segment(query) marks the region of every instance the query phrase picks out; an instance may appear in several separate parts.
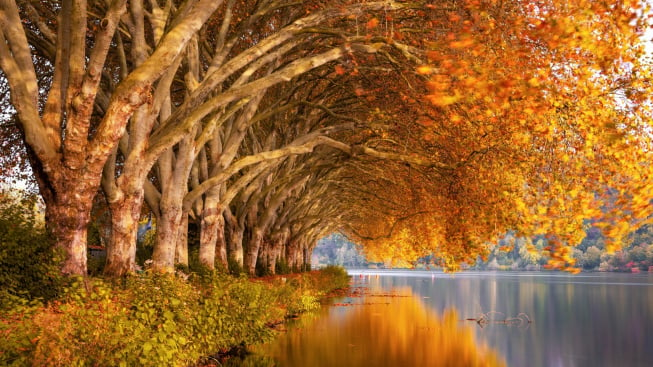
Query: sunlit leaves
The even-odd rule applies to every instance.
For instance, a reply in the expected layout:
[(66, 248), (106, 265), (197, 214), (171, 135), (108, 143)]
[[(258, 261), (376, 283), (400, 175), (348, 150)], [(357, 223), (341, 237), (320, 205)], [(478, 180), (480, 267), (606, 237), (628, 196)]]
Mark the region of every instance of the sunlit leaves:
[(376, 28), (379, 24), (379, 20), (376, 18), (371, 18), (366, 24), (366, 28), (371, 29)]
[[(587, 222), (600, 227), (608, 238), (607, 249), (617, 250), (630, 230), (650, 220), (653, 183), (648, 162), (653, 160), (653, 136), (650, 124), (651, 67), (642, 56), (642, 29), (646, 28), (638, 4), (608, 4), (591, 1), (572, 2), (551, 0), (525, 4), (519, 1), (483, 2), (458, 1), (455, 7), (432, 17), (430, 27), (435, 30), (427, 42), (429, 63), (415, 67), (416, 74), (425, 78), (428, 91), (420, 103), (411, 106), (421, 112), (414, 119), (417, 134), (410, 135), (414, 146), (452, 168), (415, 177), (394, 176), (398, 185), (417, 186), (422, 195), (408, 189), (398, 194), (419, 198), (388, 222), (378, 222), (377, 232), (392, 234), (368, 240), (368, 249), (389, 256), (412, 256), (422, 252), (431, 252), (443, 260), (441, 265), (451, 268), (486, 252), (485, 246), (509, 229), (522, 235), (549, 234), (551, 268), (577, 272), (571, 248), (582, 240)], [(523, 251), (535, 258), (540, 250), (531, 246)], [(404, 219), (411, 213), (421, 212), (417, 221)], [(415, 245), (420, 250), (412, 253), (400, 249)]]

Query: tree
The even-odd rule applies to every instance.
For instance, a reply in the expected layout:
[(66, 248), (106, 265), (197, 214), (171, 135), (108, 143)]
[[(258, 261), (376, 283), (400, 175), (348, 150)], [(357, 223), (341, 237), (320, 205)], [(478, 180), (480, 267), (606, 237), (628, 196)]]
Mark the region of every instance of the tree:
[[(305, 264), (318, 237), (339, 228), (365, 245), (368, 254), (406, 263), (434, 253), (449, 269), (487, 255), (489, 244), (510, 229), (522, 236), (548, 234), (552, 267), (565, 268), (574, 263), (567, 245), (578, 244), (584, 220), (604, 216), (596, 224), (603, 227), (613, 249), (631, 225), (643, 225), (650, 217), (651, 182), (647, 172), (651, 149), (648, 102), (650, 66), (643, 61), (640, 29), (646, 21), (634, 3), (602, 4), (549, 0), (536, 3), (456, 0), (441, 3), (321, 1), (113, 1), (109, 3), (4, 2), (0, 2), (0, 62), (47, 209), (47, 222), (60, 246), (68, 251), (64, 273), (84, 274), (86, 232), (92, 200), (101, 184), (113, 218), (106, 273), (119, 276), (134, 270), (137, 225), (144, 201), (157, 218), (157, 239), (153, 257), (155, 270), (169, 271), (187, 256), (184, 237), (189, 216), (200, 225), (200, 259), (208, 268), (232, 255), (252, 270), (258, 261), (269, 262), (285, 252), (289, 264)], [(50, 76), (42, 88), (36, 82), (41, 76)]]
[[(550, 266), (574, 271), (572, 252), (567, 246), (578, 244), (582, 239), (584, 220), (595, 219), (611, 240), (608, 246), (614, 251), (628, 230), (650, 220), (651, 181), (647, 172), (650, 159), (651, 134), (641, 132), (649, 128), (650, 112), (646, 98), (649, 88), (650, 66), (643, 57), (642, 32), (647, 22), (637, 10), (638, 4), (598, 4), (583, 1), (576, 3), (549, 1), (526, 5), (519, 2), (484, 2), (464, 1), (451, 8), (446, 17), (434, 18), (432, 29), (445, 30), (431, 43), (430, 64), (417, 70), (429, 77), (428, 97), (432, 107), (419, 106), (424, 112), (414, 119), (421, 124), (422, 144), (412, 138), (410, 147), (423, 146), (442, 164), (442, 175), (425, 175), (420, 178), (429, 196), (416, 202), (412, 213), (423, 211), (438, 219), (430, 227), (429, 248), (444, 258), (451, 257), (453, 266), (471, 255), (488, 253), (486, 244), (494, 242), (507, 229), (514, 229), (522, 236), (548, 234)], [(424, 228), (414, 226), (406, 214), (376, 226), (384, 232), (391, 225), (395, 233), (362, 236), (372, 248), (388, 241), (396, 241), (402, 227), (410, 233), (409, 238), (425, 237)], [(394, 179), (409, 190), (408, 180)]]
[[(200, 134), (199, 123), (216, 124), (230, 112), (237, 111), (238, 101), (256, 91), (260, 91), (355, 51), (376, 52), (379, 44), (369, 45), (363, 37), (347, 37), (315, 54), (299, 45), (309, 43), (324, 35), (317, 27), (322, 23), (346, 19), (350, 12), (397, 10), (409, 5), (391, 2), (342, 3), (311, 12), (317, 4), (291, 6), (283, 2), (259, 2), (255, 4), (217, 1), (166, 2), (116, 1), (109, 3), (23, 3), (20, 8), (13, 0), (2, 1), (1, 65), (11, 90), (11, 99), (28, 146), (40, 191), (46, 203), (48, 224), (59, 246), (67, 251), (64, 273), (85, 274), (85, 239), (92, 199), (98, 190), (103, 169), (105, 178), (103, 185), (112, 213), (112, 242), (109, 248), (107, 272), (118, 275), (133, 270), (136, 225), (145, 193), (143, 186), (150, 170), (160, 157), (178, 143), (187, 145), (185, 156), (191, 163), (202, 145), (192, 146), (193, 133)], [(176, 203), (183, 194), (172, 193), (162, 198), (168, 207), (154, 213), (170, 217), (176, 229), (182, 216)], [(53, 72), (44, 96), (40, 96), (37, 81), (44, 71), (33, 68), (32, 48)], [(156, 267), (171, 268), (170, 247), (164, 250), (161, 238), (155, 256)], [(184, 181), (191, 164), (178, 159), (177, 184)], [(295, 49), (301, 50), (267, 75), (262, 70), (281, 61), (284, 54)], [(182, 84), (174, 79), (180, 72), (186, 75)], [(221, 24), (217, 33), (209, 29), (214, 23)], [(208, 44), (213, 46), (206, 55), (202, 53)], [(221, 18), (211, 18), (219, 8)], [(186, 92), (172, 93), (180, 86)], [(277, 14), (290, 8), (285, 17)], [(249, 118), (243, 118), (241, 124), (249, 124)], [(172, 237), (179, 233), (172, 228)]]
[(601, 252), (598, 248), (594, 246), (590, 246), (586, 251), (581, 259), (581, 266), (585, 269), (592, 269), (596, 268), (600, 265), (601, 259), (600, 261)]
[[(131, 71), (123, 70), (124, 78), (117, 83), (113, 76), (103, 73), (116, 31), (125, 14), (134, 15), (141, 2), (131, 2), (129, 13), (125, 1), (114, 1), (106, 6), (96, 3), (92, 13), (85, 2), (65, 2), (59, 7), (57, 3), (26, 4), (20, 9), (14, 1), (7, 0), (0, 3), (0, 14), (3, 20), (0, 31), (0, 65), (9, 83), (12, 102), (29, 149), (40, 192), (46, 204), (47, 223), (59, 246), (67, 252), (62, 271), (69, 274), (86, 274), (86, 232), (93, 198), (97, 192), (104, 164), (122, 137), (130, 117), (151, 98), (149, 90), (177, 59), (191, 37), (205, 22), (221, 2), (200, 1), (182, 9), (173, 20), (173, 25), (162, 37), (153, 53), (143, 58), (141, 63)], [(36, 72), (32, 59), (30, 45), (49, 61), (53, 74), (45, 102), (40, 98)], [(102, 115), (94, 114), (98, 100), (105, 102)], [(115, 89), (102, 90), (100, 86), (115, 83)], [(87, 33), (93, 42), (87, 42)]]

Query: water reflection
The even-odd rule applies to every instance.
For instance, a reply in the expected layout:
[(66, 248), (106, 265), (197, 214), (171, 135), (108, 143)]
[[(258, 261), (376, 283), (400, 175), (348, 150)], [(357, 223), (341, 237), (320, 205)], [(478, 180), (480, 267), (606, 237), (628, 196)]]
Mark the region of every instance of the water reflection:
[(452, 307), (458, 309), (462, 318), (474, 317), (490, 311), (501, 312), (509, 316), (525, 313), (534, 321), (529, 328), (501, 327), (497, 325), (475, 329), (476, 338), (494, 348), (504, 357), (509, 366), (550, 367), (572, 367), (653, 366), (653, 275), (633, 274), (596, 273), (573, 275), (554, 273), (500, 273), (468, 272), (453, 275), (437, 274), (386, 272), (379, 277), (366, 275), (364, 279), (372, 286), (388, 289), (409, 286), (417, 296), (423, 299), (428, 308), (438, 312)]
[(332, 306), (324, 309), (322, 313), (301, 319), (298, 323), (274, 343), (264, 347), (264, 353), (276, 357), (279, 366), (287, 367), (302, 366), (377, 366), (504, 366), (505, 362), (497, 353), (485, 345), (477, 343), (474, 334), (475, 323), (465, 324), (454, 309), (448, 309), (441, 315), (426, 307), (421, 299), (413, 294), (409, 287), (395, 288), (390, 291), (379, 288), (371, 289), (370, 294), (363, 298), (352, 298), (347, 300), (351, 305)]
[[(453, 276), (440, 273), (383, 271), (379, 274), (353, 274), (357, 286), (363, 285), (370, 290), (368, 296), (337, 301), (352, 302), (351, 306), (329, 306), (311, 317), (305, 317), (274, 343), (265, 347), (257, 357), (248, 360), (242, 365), (263, 367), (326, 366), (453, 366), (572, 367), (653, 366), (653, 274), (583, 274), (574, 276), (554, 273), (484, 273), (464, 272)], [(502, 323), (493, 321), (508, 320), (526, 314), (528, 320)], [(488, 322), (482, 325), (471, 319), (477, 320), (487, 316)]]

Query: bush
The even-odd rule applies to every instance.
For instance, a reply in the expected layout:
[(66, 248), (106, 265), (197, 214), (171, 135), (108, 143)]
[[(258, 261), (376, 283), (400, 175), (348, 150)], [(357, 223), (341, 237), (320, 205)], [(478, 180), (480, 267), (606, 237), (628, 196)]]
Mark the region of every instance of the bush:
[(42, 299), (47, 301), (56, 297), (62, 285), (62, 277), (59, 270), (59, 265), (62, 258), (61, 253), (55, 249), (50, 237), (46, 235), (43, 221), (37, 220), (36, 201), (35, 197), (17, 199), (6, 193), (0, 193), (0, 288), (4, 293), (22, 297), (28, 300)]
[(237, 277), (243, 274), (245, 274), (245, 272), (243, 268), (239, 262), (234, 258), (231, 256), (229, 256), (228, 261), (228, 269), (230, 274)]
[(280, 307), (279, 293), (273, 288), (241, 278), (234, 278), (215, 274), (201, 287), (170, 275), (147, 275), (128, 277), (114, 284), (98, 279), (77, 279), (66, 289), (63, 299), (34, 311), (26, 306), (18, 307), (0, 314), (0, 357), (0, 365), (21, 364), (27, 360), (33, 365), (61, 366), (82, 365), (143, 366), (187, 366), (207, 356), (240, 344), (250, 345), (270, 340), (275, 333), (269, 326), (284, 318), (285, 311)]
[[(33, 353), (36, 345), (33, 341), (37, 339), (41, 330), (35, 322), (35, 317), (41, 310), (39, 306), (27, 304), (25, 300), (20, 298), (9, 296), (13, 301), (10, 308), (6, 303), (0, 310), (0, 365), (5, 366), (21, 366), (32, 365)], [(0, 299), (0, 303), (6, 301), (7, 299)]]
[(287, 315), (299, 313), (316, 308), (322, 291), (317, 286), (332, 288), (346, 277), (345, 269), (330, 268), (324, 273), (301, 274), (288, 281), (283, 278), (275, 278), (267, 282), (249, 280), (244, 276), (237, 278), (215, 272), (194, 276), (186, 280), (168, 274), (164, 275), (147, 273), (110, 282), (101, 279), (75, 278), (66, 289), (61, 298), (45, 306), (18, 302), (12, 309), (0, 312), (0, 365), (36, 365), (59, 366), (103, 365), (112, 366), (187, 366), (213, 355), (226, 352), (235, 346), (256, 344), (270, 340), (274, 335), (273, 325), (280, 323)]
[(271, 269), (269, 267), (266, 261), (257, 261), (255, 268), (255, 275), (259, 277), (263, 277), (267, 276), (272, 275)]
[(349, 285), (350, 278), (347, 272), (343, 267), (339, 266), (329, 265), (322, 269), (318, 274), (317, 278), (320, 283), (316, 285), (317, 288), (326, 290), (331, 291), (338, 289), (343, 289), (348, 287)]
[(285, 274), (289, 274), (293, 271), (292, 270), (288, 263), (286, 258), (282, 257), (279, 257), (276, 262), (276, 274), (281, 274), (281, 275)]
[(318, 308), (320, 304), (319, 300), (335, 290), (347, 288), (349, 285), (350, 278), (346, 271), (343, 267), (330, 265), (319, 271), (308, 273), (304, 273), (286, 278), (282, 277), (277, 280), (273, 287), (279, 292), (279, 298), (284, 300), (288, 316), (294, 316)]

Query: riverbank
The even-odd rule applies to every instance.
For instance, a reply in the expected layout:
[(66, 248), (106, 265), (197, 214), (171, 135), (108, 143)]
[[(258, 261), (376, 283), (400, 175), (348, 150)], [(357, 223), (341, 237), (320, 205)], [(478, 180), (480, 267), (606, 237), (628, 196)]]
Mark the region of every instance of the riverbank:
[(194, 275), (187, 279), (170, 275), (143, 274), (116, 281), (97, 278), (80, 279), (67, 286), (62, 296), (46, 305), (22, 302), (4, 306), (0, 313), (0, 365), (33, 365), (64, 366), (78, 365), (145, 366), (187, 366), (201, 363), (209, 356), (224, 355), (235, 346), (261, 343), (272, 339), (276, 332), (273, 327), (288, 318), (318, 307), (321, 300), (334, 290), (348, 286), (349, 278), (343, 268), (331, 267), (320, 271), (258, 279), (228, 276), (222, 274)]

